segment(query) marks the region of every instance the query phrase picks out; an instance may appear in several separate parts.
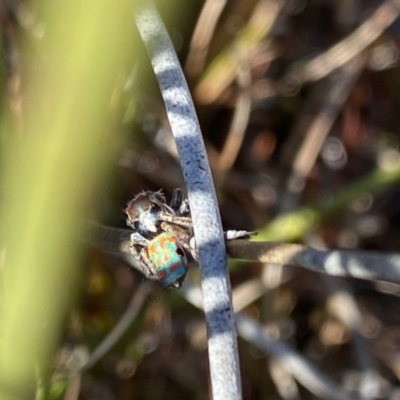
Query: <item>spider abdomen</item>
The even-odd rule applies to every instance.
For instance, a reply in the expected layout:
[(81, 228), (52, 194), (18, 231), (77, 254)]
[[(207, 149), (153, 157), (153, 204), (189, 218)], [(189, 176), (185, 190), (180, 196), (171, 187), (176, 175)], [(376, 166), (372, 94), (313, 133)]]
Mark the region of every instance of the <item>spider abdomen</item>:
[(186, 275), (188, 269), (188, 265), (186, 255), (182, 245), (178, 242), (174, 236), (169, 233), (162, 233), (152, 240), (150, 242), (147, 248), (149, 258), (153, 265), (160, 281), (163, 286), (173, 286), (180, 287)]

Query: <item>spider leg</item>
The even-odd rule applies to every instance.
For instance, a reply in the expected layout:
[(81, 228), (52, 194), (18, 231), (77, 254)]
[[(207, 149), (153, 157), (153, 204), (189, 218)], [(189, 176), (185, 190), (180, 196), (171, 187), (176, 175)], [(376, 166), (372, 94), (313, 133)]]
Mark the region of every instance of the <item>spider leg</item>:
[(193, 235), (193, 231), (190, 226), (190, 229), (171, 223), (166, 222), (162, 222), (161, 224), (161, 228), (164, 232), (168, 233), (174, 237), (178, 242), (183, 243), (188, 243), (190, 239)]
[(178, 212), (180, 209), (181, 205), (183, 201), (183, 194), (181, 189), (177, 188), (173, 190), (172, 198), (170, 203), (170, 207), (176, 212)]
[(163, 193), (163, 190), (161, 189), (155, 192), (147, 192), (147, 193), (151, 199), (152, 199), (159, 202), (159, 203), (164, 204), (166, 203), (166, 199)]
[(162, 189), (158, 190), (160, 191), (154, 192), (146, 192), (147, 197), (149, 201), (155, 205), (157, 205), (160, 209), (170, 213), (175, 214), (175, 212), (171, 207), (166, 204), (166, 199), (162, 192)]
[(133, 232), (130, 236), (130, 245), (133, 246), (138, 246), (147, 247), (149, 243), (149, 240), (144, 237), (139, 233), (137, 232)]
[(192, 219), (189, 217), (180, 216), (161, 211), (158, 215), (159, 220), (166, 222), (186, 228), (192, 228), (193, 224), (192, 223)]
[(185, 216), (189, 216), (190, 218), (190, 207), (188, 199), (184, 199), (181, 204), (179, 210), (180, 215)]
[(130, 235), (130, 251), (134, 258), (140, 265), (142, 271), (148, 279), (157, 279), (155, 269), (149, 258), (147, 251), (147, 247), (150, 242), (140, 234), (137, 232), (135, 232)]
[(139, 265), (144, 275), (149, 279), (157, 279), (157, 278), (153, 273), (154, 268), (151, 268), (148, 264), (147, 260), (148, 258), (146, 249), (144, 248), (139, 249), (137, 246), (131, 244), (130, 247), (130, 251), (133, 257)]
[(171, 201), (170, 206), (170, 208), (174, 210), (174, 212), (180, 216), (190, 217), (190, 210), (189, 203), (188, 199), (184, 199), (182, 190), (178, 188), (175, 188), (173, 192)]
[(154, 266), (150, 259), (146, 248), (142, 248), (139, 255), (143, 272), (148, 279), (158, 279), (157, 271), (156, 271)]

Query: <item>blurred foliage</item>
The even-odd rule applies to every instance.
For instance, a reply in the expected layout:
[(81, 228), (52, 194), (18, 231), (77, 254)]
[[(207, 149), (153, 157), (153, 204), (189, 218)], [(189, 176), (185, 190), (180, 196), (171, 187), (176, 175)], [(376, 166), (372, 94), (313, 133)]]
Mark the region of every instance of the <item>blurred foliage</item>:
[(9, 102), (9, 124), (3, 127), (2, 170), (2, 243), (4, 247), (1, 274), (1, 339), (0, 343), (1, 399), (29, 398), (38, 380), (34, 370), (43, 382), (48, 382), (49, 364), (59, 340), (60, 332), (65, 323), (66, 313), (75, 301), (82, 277), (82, 256), (75, 239), (80, 214), (87, 205), (88, 197), (101, 181), (111, 157), (111, 134), (114, 124), (110, 104), (126, 49), (130, 31), (126, 15), (128, 2), (121, 3), (119, 9), (105, 2), (78, 2), (63, 5), (45, 1), (35, 11), (24, 5), (25, 18), (30, 18), (31, 25), (19, 42), (21, 46), (11, 50), (22, 62), (10, 72), (9, 95), (18, 97)]
[[(92, 218), (114, 227), (125, 227), (123, 209), (132, 196), (142, 190), (164, 190), (168, 198), (175, 187), (184, 187), (177, 155), (156, 83), (133, 23), (133, 2), (79, 1), (57, 2), (0, 1), (2, 118), (1, 122), (1, 233), (2, 243), (0, 277), (0, 399), (43, 399), (209, 399), (206, 330), (202, 313), (186, 302), (180, 292), (153, 286), (125, 335), (97, 364), (82, 373), (78, 370), (117, 323), (145, 280), (122, 255), (111, 255), (78, 243), (79, 218)], [(396, 252), (400, 238), (399, 148), (400, 104), (399, 25), (397, 21), (357, 54), (361, 64), (335, 114), (325, 113), (331, 90), (343, 77), (341, 70), (308, 84), (294, 80), (291, 71), (345, 39), (379, 7), (375, 1), (258, 0), (227, 2), (218, 15), (215, 9), (196, 26), (203, 6), (212, 7), (212, 2), (159, 1), (158, 5), (175, 44), (193, 92), (221, 206), (222, 219), (227, 229), (259, 230), (261, 239), (302, 241), (314, 246)], [(368, 367), (376, 373), (371, 398), (398, 399), (399, 291), (396, 285), (330, 278), (299, 269), (243, 263), (230, 272), (235, 296), (241, 288), (246, 312), (258, 320), (272, 336), (290, 344), (343, 387), (354, 392), (361, 390)], [(239, 341), (244, 399), (315, 398), (305, 387), (289, 384), (292, 378), (250, 343)], [(353, 300), (361, 320), (355, 328), (347, 324), (343, 309), (333, 307), (335, 296), (343, 291)], [(298, 156), (318, 121), (323, 140), (306, 154), (307, 173), (299, 175)], [(220, 160), (229, 140), (238, 143), (238, 155), (230, 151), (231, 165)], [(251, 102), (250, 114), (238, 115), (242, 98)], [(215, 69), (218, 82), (207, 81), (214, 93), (200, 91)], [(198, 271), (193, 267), (187, 280), (198, 282)], [(257, 28), (251, 44), (240, 39)], [(233, 122), (248, 120), (242, 133)], [(263, 26), (263, 13), (273, 19)], [(228, 58), (229, 68), (217, 67)], [(357, 337), (364, 341), (360, 352)], [(252, 283), (260, 284), (257, 294)]]

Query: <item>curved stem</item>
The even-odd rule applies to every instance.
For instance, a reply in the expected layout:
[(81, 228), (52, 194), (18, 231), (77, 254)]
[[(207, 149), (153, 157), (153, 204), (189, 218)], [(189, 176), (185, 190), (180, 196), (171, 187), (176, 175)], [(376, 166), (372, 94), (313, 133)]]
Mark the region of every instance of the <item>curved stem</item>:
[(202, 136), (191, 96), (178, 59), (169, 37), (153, 3), (149, 1), (146, 6), (138, 9), (135, 17), (137, 26), (151, 61), (165, 104), (168, 117), (176, 143), (189, 198), (202, 278), (202, 285), (208, 334), (208, 346), (213, 396), (214, 400), (241, 399), (241, 387), (237, 347), (237, 341), (231, 301), (231, 290), (226, 262), (226, 254), (222, 227), (213, 183)]

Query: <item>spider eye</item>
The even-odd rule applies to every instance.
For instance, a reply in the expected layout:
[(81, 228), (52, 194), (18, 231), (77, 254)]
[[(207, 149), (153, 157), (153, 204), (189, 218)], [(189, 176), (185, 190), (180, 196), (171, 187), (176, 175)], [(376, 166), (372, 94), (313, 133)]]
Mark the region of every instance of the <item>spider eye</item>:
[(153, 216), (157, 216), (158, 212), (159, 214), (160, 209), (161, 208), (154, 204), (148, 209), (148, 212)]

